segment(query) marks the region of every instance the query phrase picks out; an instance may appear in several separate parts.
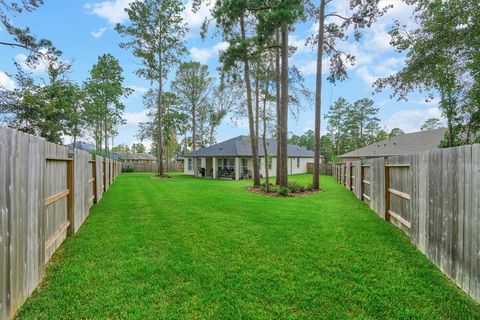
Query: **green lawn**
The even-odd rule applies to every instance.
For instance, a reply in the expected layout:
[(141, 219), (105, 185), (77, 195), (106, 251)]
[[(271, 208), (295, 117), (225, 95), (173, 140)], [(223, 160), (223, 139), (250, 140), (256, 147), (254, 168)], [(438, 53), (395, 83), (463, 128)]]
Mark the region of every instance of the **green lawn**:
[[(93, 207), (90, 216), (77, 234), (66, 241), (57, 252), (48, 268), (44, 282), (17, 314), (19, 319), (83, 319), (87, 318), (180, 319), (341, 319), (351, 318), (370, 319), (480, 319), (480, 307), (437, 270), (409, 241), (403, 233), (380, 218), (350, 192), (336, 183), (331, 177), (322, 177), (323, 192), (306, 197), (290, 198), (268, 198), (245, 191), (248, 181), (237, 182), (195, 179), (179, 175), (167, 180), (152, 179), (150, 174), (121, 174), (99, 204)], [(290, 178), (306, 184), (310, 182), (311, 175), (298, 175)]]

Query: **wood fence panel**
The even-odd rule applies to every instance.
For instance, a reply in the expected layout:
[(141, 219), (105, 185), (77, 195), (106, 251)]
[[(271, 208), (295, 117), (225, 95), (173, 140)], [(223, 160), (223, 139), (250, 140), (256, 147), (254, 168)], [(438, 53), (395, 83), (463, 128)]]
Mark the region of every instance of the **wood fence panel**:
[(34, 289), (43, 275), (44, 269), (43, 233), (44, 203), (43, 198), (44, 182), (42, 173), (45, 167), (44, 140), (7, 128), (0, 128), (0, 242), (0, 319), (5, 319), (13, 315)]
[(408, 234), (410, 234), (411, 222), (411, 204), (412, 182), (410, 166), (413, 158), (409, 155), (402, 155), (400, 156), (389, 157), (387, 160), (387, 166), (385, 170), (389, 170), (388, 175), (388, 186), (391, 191), (387, 190), (388, 203), (389, 207), (386, 209), (390, 222), (391, 222)]
[(103, 195), (104, 189), (104, 173), (103, 169), (104, 167), (104, 163), (103, 165), (104, 158), (100, 156), (96, 156), (95, 158), (96, 172), (96, 198), (97, 196), (96, 202), (100, 201)]
[(110, 184), (110, 159), (106, 158), (104, 158), (104, 175), (105, 173), (104, 180), (104, 189), (105, 193), (109, 188)]
[[(45, 172), (45, 199), (51, 197), (70, 191), (67, 187), (67, 168), (68, 150), (66, 147), (54, 144), (49, 142), (45, 142), (46, 169)], [(67, 229), (69, 225), (67, 217), (67, 197), (64, 196), (49, 204), (45, 203), (46, 209), (45, 248), (45, 262), (48, 262), (55, 251), (67, 237)]]
[(80, 227), (88, 216), (90, 208), (93, 203), (94, 198), (93, 191), (93, 184), (94, 184), (91, 159), (92, 157), (90, 153), (82, 150), (75, 149), (74, 154), (74, 209), (73, 231), (77, 232)]

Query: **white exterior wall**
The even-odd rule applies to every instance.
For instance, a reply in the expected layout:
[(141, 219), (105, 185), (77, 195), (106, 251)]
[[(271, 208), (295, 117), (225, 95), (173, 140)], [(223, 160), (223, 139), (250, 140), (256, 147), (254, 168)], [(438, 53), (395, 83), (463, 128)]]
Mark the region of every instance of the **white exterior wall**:
[[(300, 158), (300, 165), (301, 166), (297, 167), (297, 157), (289, 157), (287, 162), (288, 164), (288, 174), (298, 174), (307, 172), (307, 163), (313, 163), (315, 158)], [(277, 158), (272, 156), (272, 167), (269, 171), (269, 176), (273, 177), (276, 176)], [(188, 170), (188, 158), (185, 158), (184, 165), (184, 174), (189, 175), (194, 175), (194, 170)], [(261, 156), (260, 161), (260, 174), (265, 177), (265, 158)], [(253, 174), (253, 162), (251, 157), (249, 156), (247, 164), (249, 172)], [(206, 168), (206, 158), (201, 158), (201, 167)], [(239, 157), (238, 169), (239, 169), (241, 173), (242, 166), (241, 159), (246, 157)], [(223, 157), (216, 157), (217, 161)], [(196, 160), (192, 159), (194, 165), (195, 161)], [(216, 168), (213, 169), (216, 170)]]
[[(189, 175), (194, 175), (194, 168), (196, 159), (201, 159), (201, 165), (200, 167), (206, 168), (206, 158), (183, 158), (185, 159), (184, 164), (184, 174)], [(189, 170), (188, 167), (188, 159), (192, 159), (192, 170)]]

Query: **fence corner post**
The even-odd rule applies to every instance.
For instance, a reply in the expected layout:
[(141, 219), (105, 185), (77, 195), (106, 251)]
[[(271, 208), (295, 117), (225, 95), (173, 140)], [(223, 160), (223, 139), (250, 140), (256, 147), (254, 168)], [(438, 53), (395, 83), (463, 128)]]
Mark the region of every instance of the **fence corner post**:
[(75, 155), (74, 153), (71, 160), (67, 161), (67, 188), (69, 191), (67, 197), (67, 220), (69, 224), (67, 230), (67, 236), (71, 236), (74, 232), (74, 176), (74, 167)]

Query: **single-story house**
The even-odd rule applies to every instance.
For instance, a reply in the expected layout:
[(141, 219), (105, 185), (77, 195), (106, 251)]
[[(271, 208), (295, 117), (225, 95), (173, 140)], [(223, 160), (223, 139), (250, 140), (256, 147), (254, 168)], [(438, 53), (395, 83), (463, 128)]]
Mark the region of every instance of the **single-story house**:
[[(253, 162), (250, 138), (246, 136), (239, 136), (211, 146), (197, 150), (185, 156), (184, 173), (188, 175), (205, 176), (215, 178), (227, 178), (239, 180), (239, 179), (252, 177), (253, 173)], [(307, 163), (313, 163), (314, 159), (314, 152), (299, 146), (289, 144), (287, 149), (288, 161), (288, 174), (307, 173)], [(268, 157), (268, 168), (269, 176), (275, 176), (276, 172), (277, 160), (276, 155), (277, 141), (273, 139), (267, 139)], [(266, 164), (263, 143), (260, 138), (258, 150), (260, 161), (260, 173), (265, 176), (265, 166)]]
[(75, 148), (80, 150), (89, 151), (87, 152), (93, 151), (97, 148), (94, 147), (96, 146), (91, 143), (83, 141), (78, 141), (75, 143), (72, 142), (72, 143), (65, 145), (70, 149), (71, 149)]
[(343, 163), (364, 159), (409, 154), (437, 149), (447, 130), (444, 127), (439, 129), (429, 130), (404, 134), (399, 135), (382, 141), (377, 142), (350, 152), (344, 154), (340, 156)]
[(125, 162), (126, 163), (154, 163), (156, 162), (156, 158), (150, 154), (144, 153), (121, 152), (112, 152), (112, 157), (115, 159), (121, 160)]

